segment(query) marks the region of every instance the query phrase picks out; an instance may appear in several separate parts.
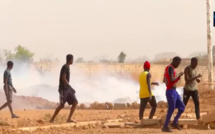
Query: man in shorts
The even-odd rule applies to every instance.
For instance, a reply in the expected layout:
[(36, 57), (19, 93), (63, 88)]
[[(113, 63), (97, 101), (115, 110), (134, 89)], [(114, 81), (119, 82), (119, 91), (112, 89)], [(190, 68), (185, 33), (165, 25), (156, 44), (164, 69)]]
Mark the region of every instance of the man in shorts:
[(13, 67), (13, 63), (12, 61), (8, 61), (7, 64), (7, 68), (4, 72), (3, 79), (4, 85), (3, 89), (4, 87), (4, 90), (6, 97), (7, 102), (0, 107), (0, 111), (1, 110), (8, 106), (11, 114), (12, 119), (13, 118), (19, 118), (18, 116), (13, 113), (12, 104), (12, 100), (13, 92), (15, 93), (17, 92), (15, 88), (13, 87), (12, 80), (11, 72), (9, 71), (11, 71)]
[(67, 120), (68, 123), (72, 123), (70, 122), (76, 123), (76, 121), (71, 119), (72, 116), (75, 110), (78, 103), (77, 98), (76, 100), (75, 90), (71, 87), (69, 83), (70, 77), (70, 69), (69, 67), (72, 63), (73, 65), (73, 55), (69, 54), (66, 57), (67, 62), (66, 63), (61, 69), (59, 83), (59, 91), (58, 89), (60, 96), (60, 103), (58, 107), (56, 109), (54, 113), (54, 114), (50, 120), (51, 123), (55, 121), (54, 120), (57, 115), (62, 108), (64, 108), (64, 106), (66, 102), (70, 105), (72, 105), (71, 110), (70, 108), (70, 113)]

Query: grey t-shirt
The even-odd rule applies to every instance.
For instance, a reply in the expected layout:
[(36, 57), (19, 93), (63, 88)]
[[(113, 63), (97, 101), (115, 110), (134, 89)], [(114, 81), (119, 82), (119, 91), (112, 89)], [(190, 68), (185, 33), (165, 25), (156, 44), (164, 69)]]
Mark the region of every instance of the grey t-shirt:
[(11, 70), (6, 69), (4, 72), (4, 79), (8, 78), (8, 80), (7, 84), (13, 87), (12, 81), (12, 77), (10, 71)]

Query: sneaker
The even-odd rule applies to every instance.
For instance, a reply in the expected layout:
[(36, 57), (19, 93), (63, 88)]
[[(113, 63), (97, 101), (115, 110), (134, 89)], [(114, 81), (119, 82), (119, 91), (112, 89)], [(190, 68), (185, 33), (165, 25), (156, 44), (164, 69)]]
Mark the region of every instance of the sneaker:
[(168, 127), (163, 126), (162, 131), (165, 132), (172, 132), (170, 128), (167, 126)]
[(19, 116), (18, 116), (14, 114), (13, 113), (12, 118), (19, 118)]
[(171, 127), (173, 127), (173, 129), (176, 129), (181, 130), (181, 127), (178, 126), (180, 125), (173, 123), (172, 122)]

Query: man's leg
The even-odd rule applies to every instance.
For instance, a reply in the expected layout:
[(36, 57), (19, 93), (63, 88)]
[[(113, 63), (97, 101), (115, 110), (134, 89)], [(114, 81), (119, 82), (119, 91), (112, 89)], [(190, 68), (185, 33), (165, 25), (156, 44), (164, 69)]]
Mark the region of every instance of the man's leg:
[(165, 123), (164, 122), (164, 127), (168, 127), (168, 125), (170, 121), (172, 115), (175, 109), (176, 103), (176, 99), (177, 99), (174, 92), (177, 92), (174, 90), (167, 90), (166, 93), (166, 95), (168, 103), (168, 110)]
[(177, 95), (175, 95), (177, 99), (176, 102), (176, 108), (178, 108), (178, 112), (174, 119), (173, 124), (178, 124), (178, 120), (183, 112), (184, 112), (185, 108), (185, 106), (180, 96), (177, 92), (174, 93)]
[(197, 121), (199, 118), (200, 120), (200, 114), (199, 101), (199, 97), (198, 90), (194, 91), (192, 91), (192, 98), (194, 102), (195, 108), (195, 112)]
[(78, 101), (76, 97), (75, 93), (74, 93), (70, 90), (68, 91), (68, 95), (67, 102), (70, 104), (72, 104), (72, 106), (70, 110), (69, 116), (68, 117), (67, 122), (71, 122), (75, 123), (77, 122), (71, 119), (74, 112), (78, 103)]
[(14, 114), (12, 109), (11, 102), (6, 102), (5, 104), (0, 107), (0, 111), (1, 110), (8, 106), (9, 110), (11, 114), (12, 117)]
[(183, 102), (185, 106), (186, 106), (188, 102), (191, 95), (190, 96), (190, 92), (185, 89), (184, 88), (183, 98)]
[(72, 104), (72, 106), (70, 110), (69, 116), (68, 117), (67, 122), (77, 122), (72, 120), (71, 119), (71, 118), (75, 110), (78, 103), (79, 102), (74, 102), (76, 103)]
[(8, 93), (7, 95), (5, 86), (3, 86), (6, 98), (7, 102), (3, 104), (0, 108), (0, 110), (1, 110), (8, 106)]
[(9, 98), (7, 98), (8, 104), (8, 105), (11, 115), (12, 118), (19, 118), (19, 116), (18, 116), (13, 113), (12, 102), (13, 91), (11, 90), (9, 90), (9, 93), (7, 97)]
[(13, 113), (12, 102), (12, 96), (13, 94), (11, 89), (10, 91), (9, 89), (8, 94), (4, 94), (6, 95), (7, 102), (1, 107), (0, 106), (0, 110), (1, 110), (7, 106), (8, 106), (9, 110), (11, 114), (11, 117), (14, 118), (19, 118), (19, 116), (18, 116)]
[(60, 111), (64, 106), (60, 104), (56, 109), (52, 117), (49, 122), (51, 123), (54, 122), (55, 117), (57, 116)]
[(13, 117), (14, 113), (13, 112), (12, 106), (12, 102), (8, 102), (8, 107), (12, 117)]
[(152, 119), (156, 111), (157, 104), (156, 101), (155, 96), (152, 96), (152, 100), (149, 101), (149, 102), (151, 106), (151, 110), (150, 114), (149, 119)]
[(64, 92), (63, 90), (59, 90), (59, 99), (60, 103), (58, 107), (56, 109), (52, 117), (49, 122), (51, 123), (54, 122), (55, 118), (58, 114), (63, 107), (64, 109), (64, 106), (66, 102), (64, 95), (65, 97)]
[(0, 111), (6, 107), (8, 106), (8, 102), (7, 102), (0, 107)]
[(141, 101), (140, 104), (139, 115), (139, 119), (142, 120), (143, 118), (144, 111), (145, 109), (149, 98), (141, 98), (140, 101)]
[(172, 132), (170, 128), (168, 126), (169, 123), (172, 115), (175, 109), (176, 101), (176, 97), (174, 93), (176, 91), (174, 89), (172, 90), (168, 90), (167, 89), (166, 94), (168, 105), (168, 110), (166, 118), (166, 120), (162, 129), (163, 132)]

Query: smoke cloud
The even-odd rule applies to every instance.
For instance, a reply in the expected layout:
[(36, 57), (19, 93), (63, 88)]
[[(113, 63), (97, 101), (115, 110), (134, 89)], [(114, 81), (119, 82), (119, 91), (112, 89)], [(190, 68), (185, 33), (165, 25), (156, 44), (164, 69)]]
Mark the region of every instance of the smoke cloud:
[[(70, 83), (72, 87), (76, 90), (76, 95), (80, 103), (87, 102), (92, 102), (96, 101), (101, 102), (112, 102), (120, 98), (129, 98), (130, 101), (135, 101), (139, 102), (139, 83), (134, 80), (128, 75), (121, 75), (104, 72), (95, 73), (90, 75), (80, 69), (75, 64), (70, 67), (71, 72)], [(49, 100), (55, 102), (59, 102), (59, 96), (58, 92), (59, 78), (60, 70), (63, 64), (51, 68), (47, 72), (43, 72), (38, 69), (33, 65), (29, 64), (15, 62), (12, 72), (11, 70), (13, 83), (18, 92), (17, 95), (33, 96), (37, 97), (41, 97)], [(165, 92), (166, 88), (164, 83), (160, 83), (160, 86), (154, 86), (152, 90), (156, 98), (157, 102), (162, 101), (166, 101)], [(4, 74), (3, 73), (6, 68), (6, 65), (0, 65), (0, 73)], [(183, 93), (182, 89), (181, 87), (176, 90), (181, 94)], [(0, 81), (4, 82), (3, 81), (3, 77), (0, 76)], [(0, 89), (2, 89), (1, 85)]]

